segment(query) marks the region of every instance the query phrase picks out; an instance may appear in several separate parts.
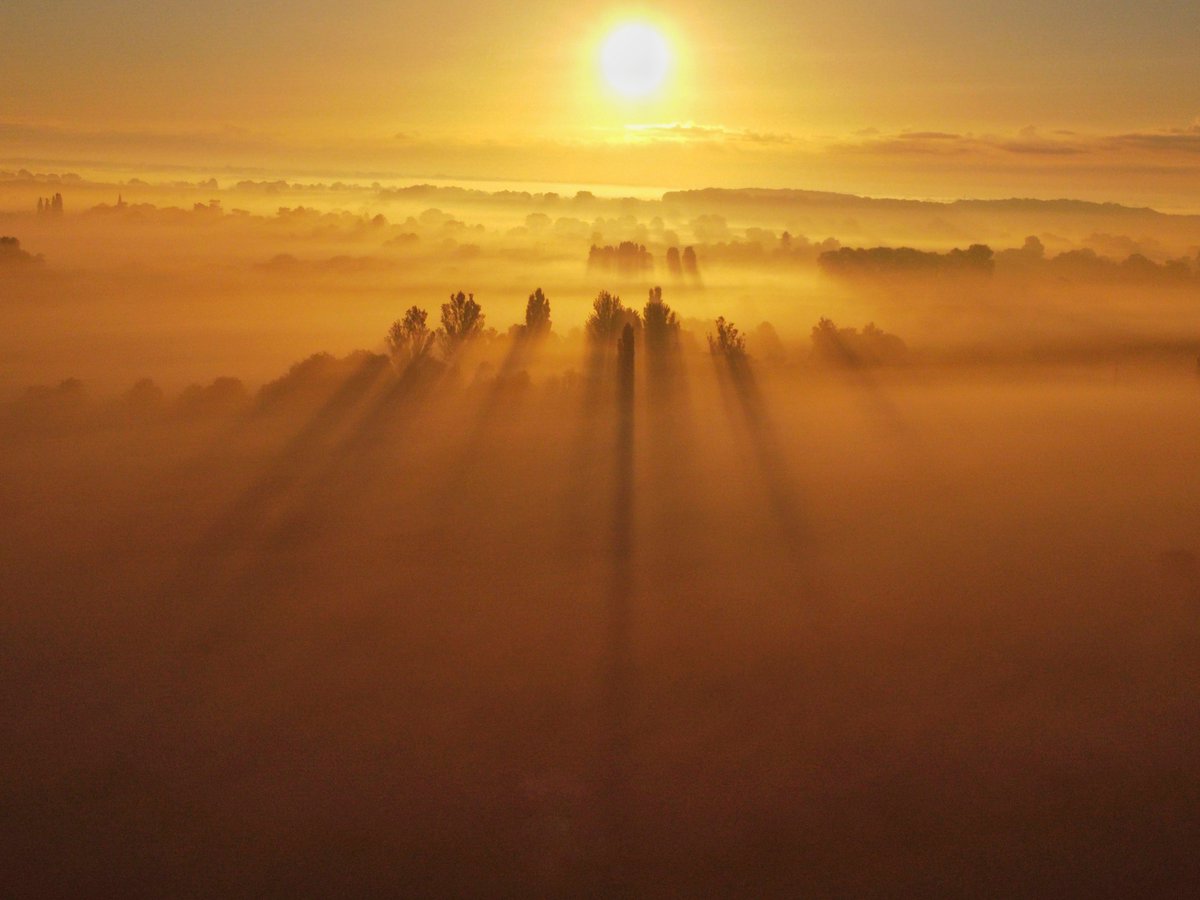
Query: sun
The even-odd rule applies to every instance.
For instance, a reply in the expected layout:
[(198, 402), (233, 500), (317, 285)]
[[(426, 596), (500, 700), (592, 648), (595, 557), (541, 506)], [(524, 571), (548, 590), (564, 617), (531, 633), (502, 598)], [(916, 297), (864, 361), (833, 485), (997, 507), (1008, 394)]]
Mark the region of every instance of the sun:
[(670, 68), (671, 56), (667, 42), (660, 33), (651, 26), (640, 23), (628, 23), (615, 29), (604, 41), (600, 56), (601, 69), (605, 80), (614, 91), (627, 98), (641, 98), (652, 94), (660, 88)]

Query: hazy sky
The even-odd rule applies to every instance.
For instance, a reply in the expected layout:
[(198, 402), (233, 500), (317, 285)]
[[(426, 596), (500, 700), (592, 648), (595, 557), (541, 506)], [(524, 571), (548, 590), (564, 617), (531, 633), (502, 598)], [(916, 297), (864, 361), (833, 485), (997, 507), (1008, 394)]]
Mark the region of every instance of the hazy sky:
[[(986, 5), (950, 0), (817, 0), (801, 3), (755, 0), (578, 6), (555, 0), (413, 0), (409, 2), (288, 0), (179, 2), (175, 0), (8, 0), (0, 6), (0, 158), (256, 166), (575, 181), (609, 180), (656, 185), (730, 183), (880, 190), (892, 182), (902, 194), (1004, 193), (1028, 182), (1032, 194), (1155, 191), (1195, 176), (1200, 157), (1200, 4), (1192, 0), (1012, 0)], [(621, 101), (606, 89), (597, 64), (599, 44), (612, 28), (633, 19), (660, 27), (673, 51), (673, 69), (663, 89), (642, 102)]]

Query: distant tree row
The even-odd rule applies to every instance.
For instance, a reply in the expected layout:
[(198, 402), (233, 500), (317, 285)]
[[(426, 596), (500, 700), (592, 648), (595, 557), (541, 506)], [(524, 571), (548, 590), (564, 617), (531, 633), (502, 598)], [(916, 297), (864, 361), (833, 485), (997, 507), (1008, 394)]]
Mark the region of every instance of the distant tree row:
[(667, 249), (666, 259), (668, 272), (673, 276), (678, 277), (683, 275), (698, 276), (699, 272), (697, 256), (693, 246), (686, 246), (681, 253), (678, 247), (673, 246)]
[[(151, 379), (141, 379), (117, 400), (102, 407), (91, 403), (79, 379), (68, 379), (57, 385), (30, 387), (18, 401), (0, 406), (0, 422), (40, 430), (72, 429), (91, 421), (152, 421), (164, 416), (202, 418), (250, 412), (267, 413), (333, 396), (349, 381), (378, 373), (389, 366), (389, 356), (360, 350), (340, 359), (322, 352), (293, 365), (285, 375), (262, 386), (254, 397), (239, 378), (221, 377), (208, 384), (192, 384), (171, 402)], [(668, 385), (684, 371), (679, 367), (683, 338), (679, 315), (663, 300), (661, 287), (654, 287), (640, 311), (625, 305), (619, 296), (603, 290), (595, 298), (585, 326), (586, 339), (595, 351), (620, 354), (626, 363), (636, 344), (644, 348), (653, 388)], [(390, 361), (400, 373), (421, 372), (424, 362), (436, 369), (452, 362), (467, 343), (485, 335), (483, 310), (471, 294), (457, 292), (441, 305), (439, 329), (429, 329), (427, 312), (413, 305), (387, 332)], [(904, 363), (907, 351), (903, 341), (870, 323), (861, 329), (841, 328), (823, 317), (812, 330), (809, 360), (822, 365), (852, 367)], [(707, 338), (709, 353), (741, 373), (750, 360), (746, 337), (732, 321), (719, 316)], [(537, 341), (551, 333), (550, 302), (540, 287), (529, 295), (524, 322), (508, 332), (517, 341)], [(773, 327), (763, 322), (751, 336), (754, 350), (767, 362), (782, 362), (789, 357)], [(529, 385), (529, 378), (523, 371), (511, 383)], [(0, 238), (0, 254), (13, 245)], [(553, 377), (548, 384), (561, 385), (564, 380)]]
[[(390, 359), (401, 373), (431, 360), (451, 363), (467, 343), (495, 330), (484, 331), (484, 315), (473, 295), (459, 291), (441, 306), (441, 325), (435, 331), (428, 326), (428, 312), (415, 305), (390, 326), (386, 338)], [(681, 325), (678, 315), (664, 300), (661, 286), (651, 288), (642, 310), (626, 306), (619, 295), (603, 289), (594, 299), (583, 329), (587, 342), (597, 349), (613, 348), (626, 330), (645, 347), (651, 358), (667, 359), (681, 348)], [(840, 327), (824, 316), (812, 329), (810, 360), (821, 364), (840, 366), (894, 365), (905, 362), (909, 351), (903, 340), (870, 322), (860, 329)], [(528, 296), (524, 321), (509, 329), (508, 336), (517, 341), (539, 341), (551, 333), (550, 301), (540, 287)], [(731, 320), (719, 316), (706, 339), (711, 353), (739, 363), (748, 359), (746, 337)], [(754, 345), (767, 361), (783, 361), (788, 355), (773, 326), (763, 322), (754, 335)]]
[(1195, 258), (1181, 257), (1157, 263), (1142, 253), (1133, 252), (1120, 261), (1099, 254), (1091, 248), (1069, 250), (1052, 257), (1047, 256), (1043, 242), (1037, 236), (1028, 236), (1021, 248), (1002, 251), (996, 255), (998, 264), (1010, 270), (1030, 272), (1043, 271), (1072, 280), (1144, 283), (1181, 284), (1200, 280), (1200, 252)]
[(1031, 273), (1041, 271), (1070, 280), (1170, 284), (1193, 283), (1200, 278), (1200, 253), (1194, 258), (1182, 257), (1159, 263), (1137, 251), (1120, 260), (1105, 257), (1090, 248), (1068, 250), (1055, 256), (1047, 256), (1042, 240), (1030, 235), (1020, 248), (1003, 250), (995, 254), (987, 245), (975, 244), (965, 250), (956, 248), (944, 254), (904, 247), (842, 248), (821, 253), (818, 259), (819, 267), (827, 274), (844, 278), (864, 278), (903, 275), (989, 275), (998, 268), (1002, 271)]
[(994, 269), (993, 251), (987, 245), (975, 244), (964, 250), (956, 248), (946, 253), (922, 251), (907, 247), (842, 248), (821, 253), (817, 263), (823, 271), (834, 276), (849, 277), (881, 275), (914, 274), (961, 274), (990, 275)]
[(746, 240), (731, 239), (701, 243), (695, 251), (703, 256), (706, 264), (714, 263), (752, 267), (795, 265), (814, 263), (821, 253), (835, 251), (841, 247), (840, 242), (831, 237), (815, 243), (801, 235), (795, 236), (786, 231), (778, 237), (772, 232), (759, 228), (746, 229)]
[[(653, 254), (642, 244), (631, 241), (624, 241), (615, 246), (592, 244), (589, 250), (588, 263), (589, 270), (614, 271), (623, 276), (629, 277), (653, 271), (655, 267)], [(666, 266), (668, 274), (674, 277), (697, 277), (699, 273), (697, 254), (692, 246), (685, 247), (681, 252), (678, 246), (670, 246), (666, 252)]]
[(589, 248), (588, 265), (589, 270), (600, 270), (615, 271), (622, 275), (631, 276), (654, 270), (653, 256), (644, 245), (629, 241), (623, 241), (614, 247), (610, 245), (600, 246), (594, 244)]

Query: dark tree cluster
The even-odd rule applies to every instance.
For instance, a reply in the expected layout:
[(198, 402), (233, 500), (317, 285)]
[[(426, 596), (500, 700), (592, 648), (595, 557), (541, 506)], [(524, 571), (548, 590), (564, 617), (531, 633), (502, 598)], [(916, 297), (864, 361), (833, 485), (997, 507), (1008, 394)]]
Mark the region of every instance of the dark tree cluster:
[(994, 269), (993, 251), (987, 245), (973, 244), (965, 250), (956, 248), (944, 254), (905, 247), (843, 248), (819, 254), (818, 264), (825, 273), (835, 276), (848, 278), (904, 275), (990, 275)]
[(643, 310), (642, 317), (645, 343), (650, 354), (673, 351), (678, 348), (680, 328), (676, 313), (662, 299), (662, 288), (656, 286), (650, 290), (648, 300)]
[(378, 354), (360, 350), (339, 358), (327, 352), (314, 354), (292, 365), (285, 374), (261, 386), (255, 398), (255, 406), (261, 410), (274, 409), (300, 404), (311, 403), (314, 397), (331, 396), (341, 387), (350, 383), (363, 372), (380, 372), (387, 364), (387, 358)]
[(528, 298), (526, 309), (523, 336), (529, 339), (539, 339), (549, 335), (551, 328), (551, 322), (550, 301), (539, 286)]
[(678, 247), (673, 246), (667, 249), (666, 259), (668, 272), (675, 277), (687, 276), (696, 278), (699, 274), (699, 269), (697, 256), (694, 247), (690, 246), (685, 247), (681, 253)]
[(1098, 255), (1093, 250), (1084, 248), (1065, 252), (1046, 260), (1039, 261), (1038, 267), (1070, 280), (1116, 282), (1139, 284), (1161, 283), (1166, 284), (1194, 284), (1200, 281), (1200, 255), (1194, 260), (1183, 258), (1168, 260), (1160, 264), (1139, 253), (1134, 253), (1120, 261)]
[(734, 324), (723, 317), (718, 317), (715, 323), (715, 333), (711, 333), (707, 336), (710, 352), (715, 356), (722, 357), (730, 363), (741, 363), (747, 358), (745, 342), (745, 338)]
[(593, 311), (586, 323), (585, 327), (588, 340), (594, 344), (607, 346), (613, 344), (627, 324), (635, 332), (641, 332), (642, 323), (637, 310), (626, 307), (619, 296), (602, 290), (593, 301)]
[(814, 361), (822, 364), (853, 367), (897, 364), (903, 362), (907, 355), (907, 346), (898, 336), (884, 332), (873, 323), (869, 323), (860, 330), (852, 328), (839, 328), (832, 320), (822, 317), (812, 330), (811, 337), (812, 347), (811, 354)]
[[(448, 301), (441, 305), (440, 314), (441, 326), (435, 332), (428, 327), (428, 312), (414, 305), (407, 310), (403, 317), (392, 323), (386, 335), (386, 342), (389, 354), (397, 369), (402, 372), (417, 368), (432, 360), (432, 349), (437, 346), (444, 362), (451, 362), (466, 344), (484, 334), (485, 317), (481, 307), (472, 295), (461, 291), (450, 295)], [(547, 324), (549, 306), (546, 300)]]
[[(1127, 254), (1124, 258), (1105, 256), (1088, 247), (1066, 251), (1052, 257), (1047, 256), (1044, 244), (1037, 236), (1027, 236), (1022, 247), (999, 251), (996, 255), (997, 270), (1023, 274), (1046, 273), (1058, 278), (1076, 281), (1093, 281), (1111, 283), (1178, 285), (1193, 285), (1200, 281), (1200, 252), (1194, 257), (1185, 256), (1157, 262), (1138, 250)], [(1105, 239), (1114, 246), (1129, 245), (1137, 246), (1135, 242), (1121, 236), (1093, 235), (1095, 239)]]
[(206, 385), (193, 384), (184, 389), (173, 401), (168, 402), (161, 388), (148, 378), (141, 379), (114, 401), (102, 402), (93, 401), (80, 379), (70, 378), (55, 385), (40, 385), (29, 387), (22, 396), (11, 403), (0, 406), (0, 426), (31, 434), (66, 434), (91, 427), (144, 422), (165, 418), (192, 420), (241, 413), (250, 405), (250, 395), (243, 382), (233, 377), (221, 377)]
[(414, 305), (405, 313), (404, 317), (394, 322), (389, 329), (386, 338), (389, 353), (398, 370), (405, 371), (412, 366), (418, 365), (427, 358), (435, 339), (435, 335), (427, 326), (427, 312)]
[(630, 241), (623, 241), (616, 246), (608, 245), (603, 246), (591, 245), (588, 258), (588, 269), (593, 270), (613, 271), (623, 276), (634, 276), (654, 270), (653, 256), (644, 245)]
[(444, 358), (450, 359), (469, 341), (481, 334), (485, 318), (480, 306), (474, 299), (473, 294), (465, 294), (460, 291), (450, 296), (449, 301), (441, 305), (441, 327), (436, 335), (443, 352)]
[(22, 249), (18, 238), (10, 236), (0, 236), (0, 267), (9, 266), (21, 266), (42, 263), (44, 258), (40, 255), (34, 255)]
[(250, 395), (243, 382), (236, 377), (222, 376), (207, 385), (192, 384), (183, 391), (176, 402), (179, 412), (192, 417), (227, 414), (245, 407), (249, 403)]
[(63, 198), (61, 193), (55, 193), (52, 197), (44, 198), (39, 197), (37, 203), (37, 214), (40, 216), (48, 216), (61, 217), (63, 213)]
[[(729, 265), (753, 267), (803, 265), (812, 263), (823, 253), (838, 250), (842, 245), (835, 239), (830, 237), (815, 244), (802, 235), (794, 236), (786, 231), (779, 237), (762, 229), (747, 229), (747, 240), (732, 240), (700, 244), (699, 250), (708, 264), (715, 263)], [(670, 270), (672, 264), (670, 255), (667, 263)]]

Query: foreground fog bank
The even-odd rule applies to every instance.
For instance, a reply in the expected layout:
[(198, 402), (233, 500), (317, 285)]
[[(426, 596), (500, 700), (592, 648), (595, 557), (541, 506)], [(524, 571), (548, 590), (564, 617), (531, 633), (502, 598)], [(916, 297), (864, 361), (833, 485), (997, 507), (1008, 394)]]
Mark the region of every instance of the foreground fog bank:
[(654, 201), (421, 187), (400, 189), (275, 184), (101, 185), (23, 175), (0, 186), (0, 463), (0, 696), (9, 738), (0, 744), (0, 869), (15, 896), (710, 896), (1184, 896), (1200, 880), (1195, 687), (1200, 670), (1200, 317), (1200, 234), (1196, 219), (1087, 203), (915, 204), (788, 192), (681, 192)]
[(1197, 877), (1195, 681), (1200, 674), (1200, 420), (1191, 358), (1129, 366), (954, 368), (768, 365), (743, 354), (735, 331), (713, 330), (713, 349), (663, 350), (645, 323), (639, 337), (591, 328), (592, 352), (556, 363), (553, 343), (517, 339), (491, 368), (463, 356), (403, 369), (376, 353), (311, 360), (254, 396), (226, 385), (176, 400), (143, 386), (120, 401), (86, 400), (55, 419), (29, 397), (9, 408), (0, 461), (3, 701), (11, 735), (0, 752), (7, 880), (17, 895), (491, 894), (996, 895), (1182, 896)]

